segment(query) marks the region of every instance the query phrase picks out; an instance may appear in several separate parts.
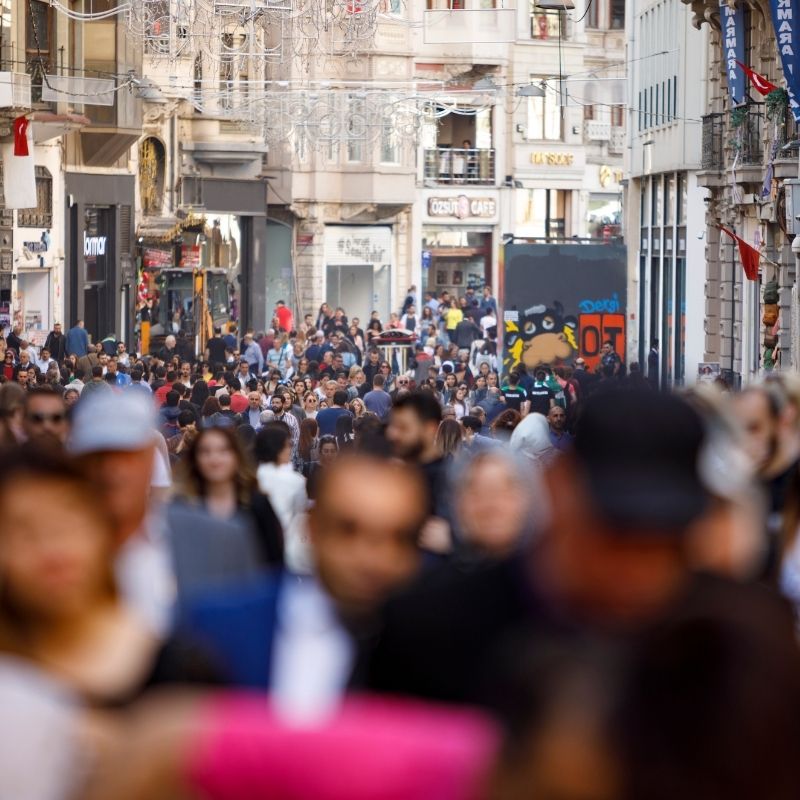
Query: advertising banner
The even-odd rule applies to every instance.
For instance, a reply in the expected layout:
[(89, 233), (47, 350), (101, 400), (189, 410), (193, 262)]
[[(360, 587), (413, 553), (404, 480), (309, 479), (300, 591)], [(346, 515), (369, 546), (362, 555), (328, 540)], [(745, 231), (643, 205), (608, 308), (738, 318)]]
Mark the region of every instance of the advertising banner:
[(784, 76), (786, 81), (790, 108), (795, 121), (800, 121), (800, 62), (798, 62), (797, 51), (800, 44), (798, 40), (798, 26), (800, 22), (800, 0), (770, 0), (771, 13), (776, 36), (777, 47), (780, 55)]
[(743, 70), (739, 67), (737, 62), (745, 62), (744, 10), (739, 6), (731, 8), (725, 0), (720, 0), (720, 14), (721, 18), (724, 60), (731, 106), (741, 105), (746, 99), (746, 77)]

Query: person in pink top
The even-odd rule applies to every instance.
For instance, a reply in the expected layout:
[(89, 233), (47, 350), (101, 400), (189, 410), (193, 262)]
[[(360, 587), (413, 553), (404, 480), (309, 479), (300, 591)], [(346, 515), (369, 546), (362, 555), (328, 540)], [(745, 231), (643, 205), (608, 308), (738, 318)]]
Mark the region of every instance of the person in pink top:
[(146, 797), (150, 800), (166, 800), (177, 796), (207, 800), (417, 800), (477, 800), (483, 796), (501, 737), (497, 725), (481, 712), (434, 705), (408, 700), (364, 696), (348, 698), (328, 721), (313, 727), (293, 727), (271, 710), (264, 694), (222, 694), (196, 702), (158, 700), (151, 715), (142, 717), (137, 728), (127, 730), (117, 758), (102, 771), (103, 778), (83, 797), (87, 800), (112, 797), (121, 800)]

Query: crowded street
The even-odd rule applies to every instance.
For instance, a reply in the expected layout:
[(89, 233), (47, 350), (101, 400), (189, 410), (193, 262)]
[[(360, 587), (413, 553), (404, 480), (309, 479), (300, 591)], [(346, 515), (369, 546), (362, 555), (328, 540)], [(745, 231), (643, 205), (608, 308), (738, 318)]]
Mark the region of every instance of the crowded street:
[(156, 353), (141, 356), (119, 340), (92, 346), (80, 321), (66, 332), (56, 326), (39, 349), (10, 333), (3, 342), (0, 403), (5, 470), (0, 481), (0, 674), (2, 737), (0, 795), (4, 798), (350, 798), (610, 800), (626, 798), (797, 798), (800, 794), (800, 666), (795, 617), (800, 598), (800, 380), (783, 373), (734, 393), (721, 379), (666, 393), (607, 345), (595, 371), (576, 362), (501, 374), (496, 345), (496, 302), (488, 287), (481, 297), (423, 299), (426, 324), (410, 291), (401, 315), (361, 322), (326, 304), (300, 322), (280, 303), (268, 331), (215, 330), (202, 354), (179, 352), (171, 335)]

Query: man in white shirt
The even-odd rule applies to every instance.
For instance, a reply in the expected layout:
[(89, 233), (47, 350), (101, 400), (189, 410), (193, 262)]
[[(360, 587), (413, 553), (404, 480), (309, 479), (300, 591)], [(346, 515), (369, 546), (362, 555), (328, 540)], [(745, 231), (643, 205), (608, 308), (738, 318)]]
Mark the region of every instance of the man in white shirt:
[(187, 614), (189, 627), (217, 648), (230, 668), (235, 683), (269, 689), (273, 708), (296, 724), (312, 724), (330, 713), (345, 690), (355, 665), (356, 640), (372, 631), (376, 614), (386, 597), (414, 578), (420, 566), (419, 533), (427, 513), (426, 493), (419, 475), (405, 464), (361, 455), (345, 456), (321, 472), (314, 506), (309, 513), (308, 528), (314, 577), (300, 581), (288, 576), (269, 576), (251, 587), (227, 587), (197, 600)]
[(496, 314), (493, 308), (489, 307), (480, 321), (480, 325), (483, 331), (485, 338), (488, 334), (489, 329), (493, 327), (496, 328), (497, 324), (497, 319)]

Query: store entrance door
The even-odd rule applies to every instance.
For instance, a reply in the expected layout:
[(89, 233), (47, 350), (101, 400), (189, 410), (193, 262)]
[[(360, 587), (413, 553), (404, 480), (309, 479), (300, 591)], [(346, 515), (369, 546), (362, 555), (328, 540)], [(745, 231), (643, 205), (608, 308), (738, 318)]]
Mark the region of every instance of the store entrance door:
[(99, 341), (109, 333), (106, 310), (105, 284), (94, 284), (84, 286), (84, 316), (85, 328), (95, 342)]
[(375, 304), (374, 291), (374, 265), (328, 265), (327, 270), (327, 302), (334, 308), (341, 306), (345, 311), (348, 318), (358, 317), (362, 320), (367, 320)]

